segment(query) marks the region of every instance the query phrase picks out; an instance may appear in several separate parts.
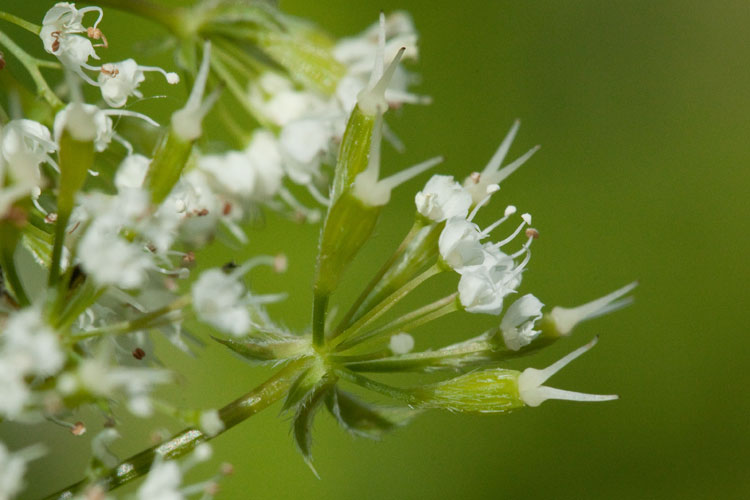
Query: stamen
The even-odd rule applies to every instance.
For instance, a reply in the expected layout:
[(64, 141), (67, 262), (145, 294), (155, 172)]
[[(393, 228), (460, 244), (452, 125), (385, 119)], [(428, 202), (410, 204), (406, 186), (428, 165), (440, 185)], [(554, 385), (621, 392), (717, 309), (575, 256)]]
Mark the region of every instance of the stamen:
[(169, 84), (175, 84), (179, 83), (180, 79), (176, 72), (166, 72), (163, 68), (152, 66), (143, 66), (139, 65), (138, 68), (142, 71), (151, 71), (158, 72), (164, 75), (165, 78)]
[(494, 244), (495, 248), (500, 248), (510, 242), (514, 240), (515, 238), (523, 229), (528, 223), (525, 217), (520, 225), (514, 230), (514, 232), (503, 240)]

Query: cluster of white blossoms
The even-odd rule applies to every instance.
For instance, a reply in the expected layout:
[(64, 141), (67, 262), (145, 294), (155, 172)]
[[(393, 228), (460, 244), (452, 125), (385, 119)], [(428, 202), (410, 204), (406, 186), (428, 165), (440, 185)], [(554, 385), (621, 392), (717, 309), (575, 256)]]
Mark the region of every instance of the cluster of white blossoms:
[[(148, 0), (114, 3), (141, 16), (147, 13), (171, 32), (176, 64), (190, 83), (188, 97), (174, 108), (166, 124), (126, 107), (135, 104), (148, 73), (161, 73), (169, 86), (181, 82), (176, 72), (139, 64), (132, 58), (106, 63), (102, 8), (61, 2), (49, 8), (39, 27), (8, 14), (1, 17), (39, 35), (42, 48), (57, 61), (38, 60), (0, 33), (0, 42), (31, 75), (40, 97), (32, 115), (25, 100), (8, 94), (10, 114), (0, 102), (0, 422), (54, 422), (78, 437), (86, 432), (86, 422), (69, 422), (84, 404), (99, 408), (105, 428), (94, 438), (85, 481), (59, 493), (59, 498), (109, 498), (107, 491), (147, 473), (132, 499), (169, 500), (217, 493), (216, 478), (188, 486), (182, 485), (184, 471), (211, 456), (207, 441), (281, 399), (292, 415), (293, 437), (306, 462), (311, 465), (311, 428), (317, 411), (324, 407), (350, 433), (375, 438), (402, 425), (427, 407), (475, 413), (501, 413), (553, 399), (600, 401), (616, 398), (558, 390), (543, 385), (554, 373), (594, 345), (592, 341), (544, 370), (529, 368), (521, 372), (497, 367), (497, 363), (527, 354), (569, 335), (578, 323), (627, 305), (632, 284), (579, 307), (544, 310), (544, 304), (531, 293), (517, 297), (538, 231), (531, 226), (531, 215), (508, 205), (496, 221), (481, 228), (474, 219), (497, 195), (501, 183), (535, 154), (536, 147), (504, 166), (519, 126), (516, 122), (484, 169), (459, 182), (449, 175), (434, 175), (415, 196), (414, 225), (396, 251), (350, 304), (336, 304), (343, 272), (372, 235), (394, 189), (443, 161), (439, 156), (381, 178), (381, 142), (403, 148), (384, 120), (385, 113), (404, 104), (426, 104), (429, 99), (409, 91), (416, 78), (400, 64), (418, 57), (416, 29), (407, 13), (381, 14), (379, 21), (357, 36), (335, 41), (313, 26), (286, 16), (265, 2), (199, 1), (195, 6), (168, 11)], [(249, 221), (267, 209), (298, 222), (322, 223), (314, 276), (311, 329), (293, 333), (272, 318), (265, 305), (284, 300), (286, 294), (256, 294), (249, 284), (255, 267), (266, 266), (281, 274), (287, 267), (285, 255), (255, 255), (219, 266), (201, 261), (201, 248), (218, 236), (250, 249)], [(177, 380), (156, 356), (156, 334), (190, 354), (210, 336), (186, 330), (197, 321), (210, 331), (212, 338), (251, 362), (282, 367), (265, 383), (222, 408), (179, 408), (154, 391)], [(185, 430), (122, 462), (107, 446), (119, 433), (116, 427), (122, 409), (140, 418), (163, 412), (188, 426)], [(418, 350), (420, 328), (447, 314), (461, 311), (501, 317), (496, 327), (478, 336), (446, 347)], [(0, 500), (13, 498), (21, 491), (26, 464), (42, 453), (37, 446), (12, 453), (0, 442)], [(443, 271), (456, 277), (458, 287), (447, 296), (389, 319), (386, 313), (430, 278)], [(400, 389), (368, 378), (363, 372), (431, 372), (441, 369), (460, 373), (440, 382)], [(372, 405), (340, 387), (348, 382), (396, 400), (401, 406)], [(62, 69), (61, 85), (49, 86), (38, 67)], [(188, 456), (181, 466), (170, 459)]]

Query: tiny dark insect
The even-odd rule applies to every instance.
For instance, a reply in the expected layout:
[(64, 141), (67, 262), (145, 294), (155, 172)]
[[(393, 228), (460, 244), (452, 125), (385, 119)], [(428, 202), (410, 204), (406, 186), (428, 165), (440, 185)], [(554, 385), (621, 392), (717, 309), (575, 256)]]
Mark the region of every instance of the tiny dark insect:
[(134, 358), (138, 360), (142, 360), (146, 355), (145, 351), (139, 347), (133, 350), (132, 354)]

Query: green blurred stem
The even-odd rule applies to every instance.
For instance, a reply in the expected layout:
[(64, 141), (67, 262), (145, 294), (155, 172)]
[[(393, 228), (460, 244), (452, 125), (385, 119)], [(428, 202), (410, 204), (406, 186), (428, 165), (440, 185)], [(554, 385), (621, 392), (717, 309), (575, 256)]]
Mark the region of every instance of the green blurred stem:
[(425, 224), (417, 219), (411, 229), (392, 256), (388, 259), (374, 276), (344, 316), (335, 330), (333, 336), (335, 337), (351, 325), (352, 319), (359, 308), (364, 302), (383, 277), (403, 253), (416, 234), (417, 234)]
[(453, 312), (458, 311), (457, 292), (406, 314), (383, 326), (365, 333), (359, 336), (350, 338), (339, 346), (338, 351), (345, 351), (369, 339), (377, 336), (393, 334), (402, 331), (410, 331), (445, 315)]
[(13, 257), (15, 245), (12, 249), (5, 245), (0, 245), (0, 268), (2, 268), (4, 278), (7, 280), (15, 296), (15, 298), (22, 307), (30, 305), (30, 301), (26, 293), (19, 276), (17, 273)]
[(340, 334), (336, 339), (332, 339), (332, 346), (339, 345), (347, 339), (356, 336), (391, 308), (412, 291), (428, 279), (443, 271), (437, 264), (435, 264), (416, 277), (405, 284), (383, 300), (364, 315), (351, 326)]
[[(188, 428), (177, 434), (167, 441), (147, 449), (127, 459), (108, 471), (96, 482), (107, 491), (112, 490), (148, 473), (153, 463), (158, 459), (165, 460), (174, 459), (187, 455), (199, 444), (208, 441), (217, 435), (210, 436), (195, 428)], [(258, 413), (283, 397), (298, 375), (301, 368), (307, 363), (308, 359), (301, 359), (289, 364), (265, 382), (248, 393), (225, 406), (219, 410), (219, 416), (224, 425), (223, 432)], [(46, 500), (59, 499), (68, 499), (85, 488), (91, 481), (82, 480), (47, 497)]]
[(41, 27), (9, 13), (0, 10), (0, 19), (7, 21), (16, 25), (36, 35), (40, 35)]
[(45, 66), (50, 66), (49, 62), (39, 60), (33, 57), (26, 52), (8, 37), (4, 32), (0, 31), (0, 44), (6, 47), (10, 53), (14, 55), (25, 68), (31, 77), (35, 84), (39, 95), (41, 96), (56, 110), (62, 108), (64, 104), (51, 89), (38, 68)]
[[(192, 300), (191, 295), (185, 295), (166, 306), (147, 313), (136, 319), (129, 321), (125, 321), (97, 329), (91, 330), (72, 336), (70, 340), (76, 342), (89, 338), (96, 337), (108, 334), (123, 334), (158, 326), (165, 316), (175, 311), (178, 311), (190, 305)], [(173, 322), (174, 318), (168, 317), (169, 322)]]
[(190, 18), (188, 9), (179, 7), (169, 7), (147, 0), (100, 0), (95, 3), (100, 6), (108, 6), (131, 13), (156, 22), (162, 25), (175, 34), (182, 37), (188, 37), (194, 30), (194, 23), (186, 22)]

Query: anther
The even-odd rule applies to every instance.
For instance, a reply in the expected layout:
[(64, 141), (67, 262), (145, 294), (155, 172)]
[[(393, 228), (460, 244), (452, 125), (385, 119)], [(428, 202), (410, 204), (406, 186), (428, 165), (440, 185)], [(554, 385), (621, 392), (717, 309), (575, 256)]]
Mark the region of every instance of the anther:
[(140, 360), (144, 359), (146, 355), (146, 353), (142, 348), (138, 347), (133, 350), (132, 355), (135, 359)]
[(84, 435), (87, 429), (84, 423), (80, 421), (79, 421), (74, 424), (73, 425), (70, 429), (71, 434), (78, 436)]

